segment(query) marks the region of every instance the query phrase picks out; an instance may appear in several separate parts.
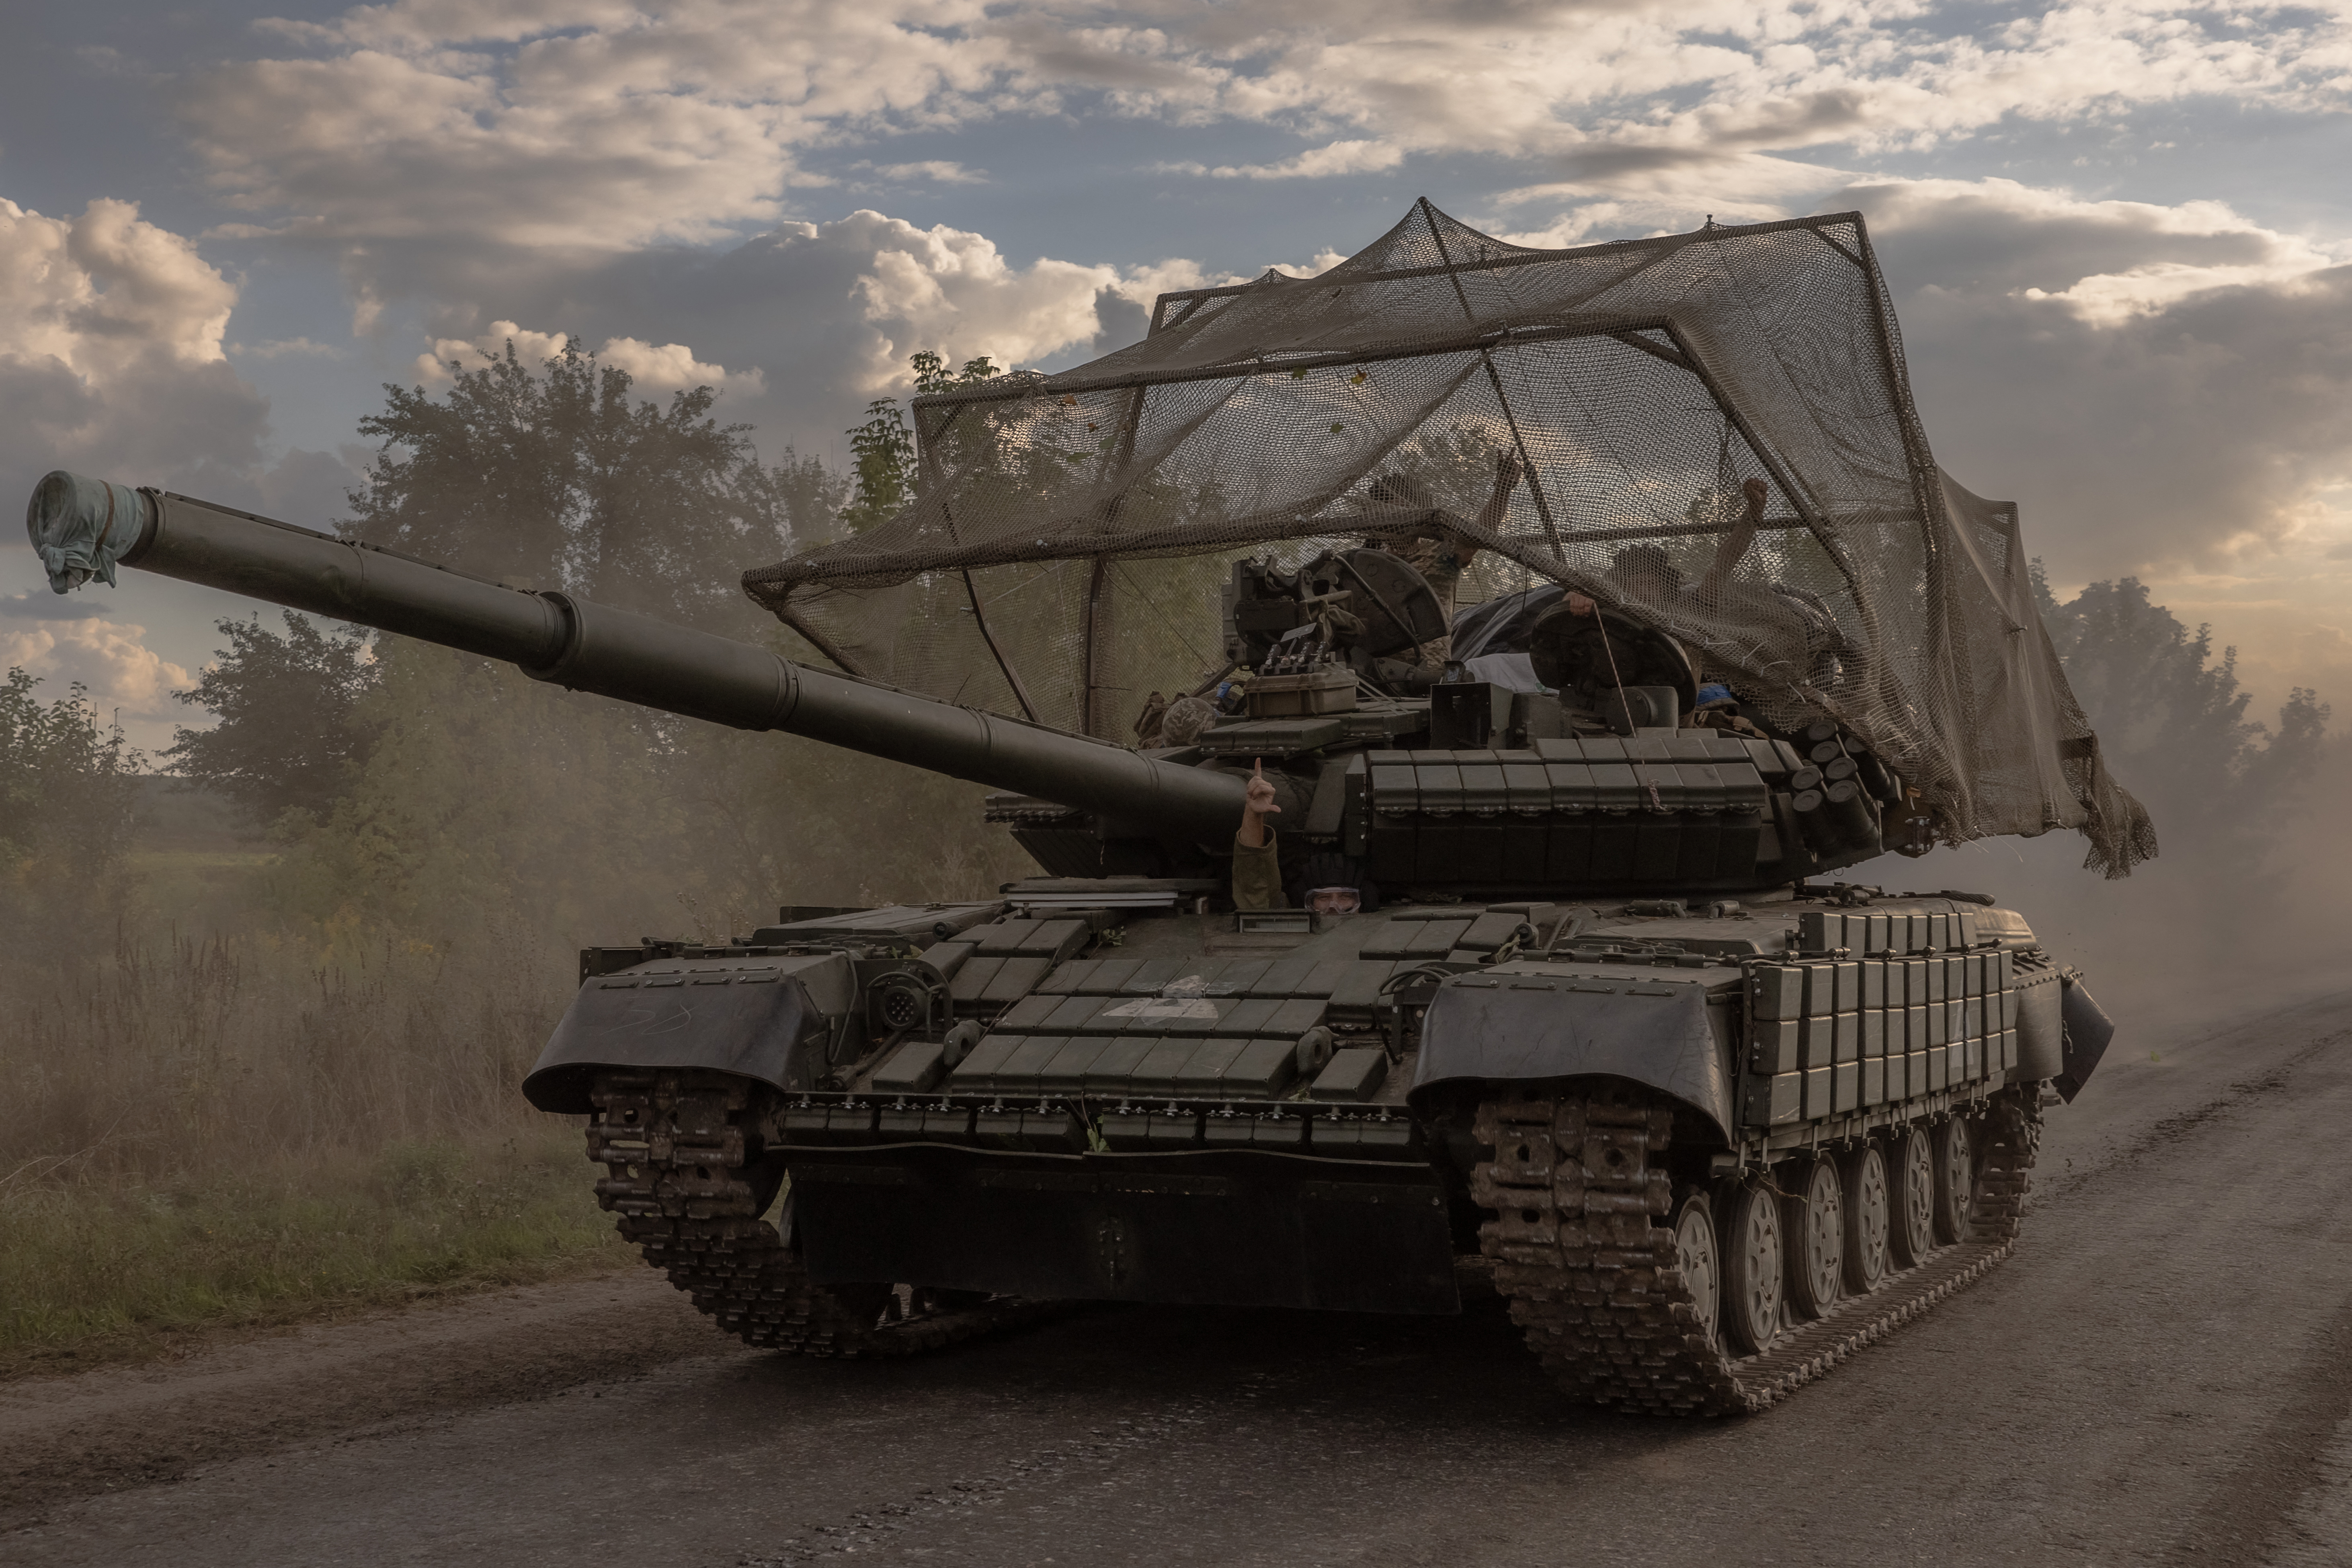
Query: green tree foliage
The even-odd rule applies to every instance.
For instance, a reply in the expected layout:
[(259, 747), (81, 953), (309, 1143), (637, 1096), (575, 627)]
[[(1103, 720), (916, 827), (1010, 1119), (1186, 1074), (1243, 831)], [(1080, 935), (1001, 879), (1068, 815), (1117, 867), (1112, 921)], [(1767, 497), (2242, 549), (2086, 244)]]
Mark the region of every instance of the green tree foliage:
[[(1020, 873), (1008, 839), (981, 826), (978, 789), (784, 736), (751, 735), (547, 686), (502, 665), (394, 637), (378, 637), (367, 682), (350, 688), (351, 764), (314, 775), (341, 781), (324, 809), (289, 818), (273, 886), (285, 914), (336, 948), (354, 949), (391, 933), (437, 950), (492, 945), (544, 972), (567, 948), (657, 934), (721, 939), (772, 919), (777, 901), (851, 903), (962, 895)], [(739, 433), (709, 423), (705, 396), (629, 404), (627, 379), (572, 350), (536, 377), (514, 360), (465, 374), (441, 400), (392, 388), (387, 409), (362, 426), (386, 447), (352, 504), (361, 533), (425, 554), (772, 642), (791, 658), (810, 658), (762, 616), (728, 606), (750, 535), (767, 530), (761, 550), (816, 532), (842, 488), (811, 461), (762, 469)], [(257, 629), (235, 649), (236, 675), (191, 694), (232, 727), (277, 708), (252, 677), (263, 670), (312, 681), (287, 708), (315, 702), (336, 644), (268, 637)], [(508, 527), (497, 499), (516, 498), (522, 520)], [(632, 593), (631, 574), (658, 577)], [(605, 483), (604, 465), (629, 468)]]
[(380, 679), (353, 704), (352, 723), (365, 737), (365, 755), (328, 813), (296, 829), (277, 881), (289, 914), (338, 942), (387, 926), (432, 943), (525, 938), (525, 952), (548, 942), (632, 939), (676, 913), (675, 899), (704, 890), (709, 857), (696, 854), (667, 753), (674, 744), (666, 731), (625, 706), (550, 689), (502, 666), (429, 645), (387, 637), (379, 654)]
[(895, 515), (911, 500), (916, 451), (914, 439), (896, 398), (879, 398), (869, 404), (866, 421), (848, 431), (854, 460), (855, 498), (840, 511), (840, 522), (852, 532), (861, 532)]
[[(866, 420), (848, 431), (854, 460), (854, 499), (840, 512), (840, 522), (852, 532), (863, 531), (896, 515), (915, 497), (917, 444), (897, 399), (885, 397), (869, 403)], [(1002, 374), (987, 355), (970, 360), (958, 371), (950, 372), (941, 355), (927, 349), (909, 356), (918, 395), (987, 380)]]
[(367, 634), (353, 626), (323, 632), (307, 617), (286, 611), (283, 637), (264, 628), (257, 615), (247, 622), (224, 618), (215, 625), (227, 642), (192, 689), (173, 694), (178, 701), (208, 710), (217, 721), (210, 729), (176, 728), (168, 772), (223, 792), (256, 822), (273, 824), (290, 809), (323, 816), (348, 787), (353, 772), (365, 759), (370, 735), (355, 720), (354, 706), (374, 686), (379, 669), (366, 658)]
[(120, 726), (102, 722), (79, 682), (64, 697), (45, 704), (35, 694), (38, 679), (14, 667), (0, 684), (0, 955), (53, 971), (105, 944), (128, 889), (122, 858), (133, 817), (142, 756), (128, 746)]
[(563, 352), (537, 368), (522, 363), (509, 342), (502, 358), (479, 370), (451, 364), (452, 386), (437, 399), (420, 387), (386, 386), (387, 406), (359, 426), (381, 448), (364, 486), (350, 494), (352, 535), (487, 576), (563, 588), (595, 600), (710, 627), (741, 628), (753, 616), (725, 564), (783, 554), (794, 541), (824, 536), (845, 488), (813, 458), (762, 468), (743, 425), (721, 425), (709, 416), (716, 395), (709, 386), (674, 394), (666, 405), (632, 397), (632, 378), (568, 342)]
[(128, 747), (119, 725), (102, 725), (81, 684), (71, 685), (68, 696), (44, 705), (33, 692), (40, 681), (19, 668), (11, 668), (0, 688), (0, 868), (21, 866), (30, 859), (47, 859), (70, 875), (94, 874), (118, 858), (132, 816), (136, 778), (142, 758)]
[(2166, 842), (2209, 842), (2209, 829), (2226, 842), (2268, 823), (2306, 784), (2322, 758), (2331, 709), (2311, 689), (2294, 687), (2280, 710), (2275, 731), (2246, 717), (2252, 696), (2240, 687), (2235, 647), (2224, 647), (2215, 659), (2210, 625), (2188, 629), (2135, 578), (2091, 584), (2064, 605), (2054, 599), (2039, 560), (2032, 563), (2032, 579), (2045, 624), (2116, 777), (2145, 800)]

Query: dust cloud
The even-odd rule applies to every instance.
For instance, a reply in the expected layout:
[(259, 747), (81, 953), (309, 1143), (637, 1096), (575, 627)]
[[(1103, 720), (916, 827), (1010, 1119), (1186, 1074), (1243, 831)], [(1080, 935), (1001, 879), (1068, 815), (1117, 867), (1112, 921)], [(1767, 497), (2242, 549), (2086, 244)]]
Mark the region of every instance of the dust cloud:
[[(2126, 879), (2107, 880), (2082, 868), (2084, 841), (2074, 832), (2058, 829), (2037, 838), (1990, 839), (1912, 859), (1892, 855), (1834, 873), (1833, 879), (1929, 894), (1946, 889), (1989, 894), (2023, 915), (2039, 938), (2061, 961), (2082, 968), (2086, 986), (2121, 1026), (2116, 1049), (2195, 1033), (2228, 1019), (2352, 989), (2352, 940), (2345, 917), (2346, 874), (2352, 869), (2352, 825), (2343, 806), (2352, 796), (2352, 743), (2339, 738), (2322, 747), (2306, 779), (2242, 816), (2226, 799), (2189, 803), (2150, 789), (2143, 796), (2155, 821), (2161, 852)], [(2120, 764), (2116, 773), (2126, 787), (2143, 788)]]

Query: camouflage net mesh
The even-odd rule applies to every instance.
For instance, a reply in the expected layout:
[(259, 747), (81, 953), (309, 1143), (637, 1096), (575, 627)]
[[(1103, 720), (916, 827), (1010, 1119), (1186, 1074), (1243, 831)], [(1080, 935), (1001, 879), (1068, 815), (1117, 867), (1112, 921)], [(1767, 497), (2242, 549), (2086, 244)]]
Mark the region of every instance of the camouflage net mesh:
[[(1286, 569), (1429, 507), (1481, 554), (1460, 581), (1456, 608), (1549, 581), (1681, 639), (1706, 673), (1787, 730), (1826, 716), (1861, 737), (1937, 806), (1949, 841), (2080, 827), (2094, 868), (2119, 876), (2157, 849), (2146, 811), (2111, 779), (2034, 609), (2014, 506), (1975, 498), (1937, 468), (1914, 407), (1891, 304), (1859, 215), (1837, 215), (1559, 250), (1516, 247), (1468, 228), (1423, 201), (1381, 239), (1323, 275), (1163, 295), (1143, 342), (1057, 375), (1019, 373), (917, 399), (918, 500), (887, 523), (744, 574), (751, 595), (853, 674), (1118, 741), (1150, 693), (1190, 689), (1225, 672), (1220, 594), (1237, 558), (1271, 558)], [(1698, 584), (1753, 476), (1771, 488), (1762, 529), (1727, 582)], [(1500, 515), (1487, 507), (1499, 456), (1514, 451), (1528, 470)]]

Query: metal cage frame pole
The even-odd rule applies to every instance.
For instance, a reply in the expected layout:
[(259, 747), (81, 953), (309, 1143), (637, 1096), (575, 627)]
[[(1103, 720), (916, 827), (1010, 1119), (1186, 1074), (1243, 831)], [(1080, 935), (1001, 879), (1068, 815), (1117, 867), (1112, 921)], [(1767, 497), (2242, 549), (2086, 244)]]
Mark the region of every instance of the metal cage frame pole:
[[(1498, 405), (1504, 415), (1554, 558), (1566, 562), (1561, 534), (1550, 509), (1542, 483), (1493, 358), (1491, 348), (1482, 347), (1478, 351)], [(1418, 205), (1467, 322), (1475, 327), (1477, 318), (1469, 304), (1458, 271), (1434, 218), (1434, 210), (1424, 196)]]

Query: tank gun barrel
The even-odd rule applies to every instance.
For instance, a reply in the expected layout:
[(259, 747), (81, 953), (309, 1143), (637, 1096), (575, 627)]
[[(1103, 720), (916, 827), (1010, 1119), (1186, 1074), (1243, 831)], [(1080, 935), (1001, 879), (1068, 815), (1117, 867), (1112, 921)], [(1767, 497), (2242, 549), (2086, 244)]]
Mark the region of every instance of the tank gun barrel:
[(121, 564), (509, 662), (535, 679), (746, 730), (784, 731), (1149, 827), (1156, 835), (1221, 843), (1238, 822), (1245, 784), (1236, 776), (1150, 759), (1118, 746), (793, 663), (767, 649), (556, 592), (513, 588), (389, 551), (178, 495), (105, 484), (59, 471), (42, 479), (28, 510), (28, 529), (59, 587)]

